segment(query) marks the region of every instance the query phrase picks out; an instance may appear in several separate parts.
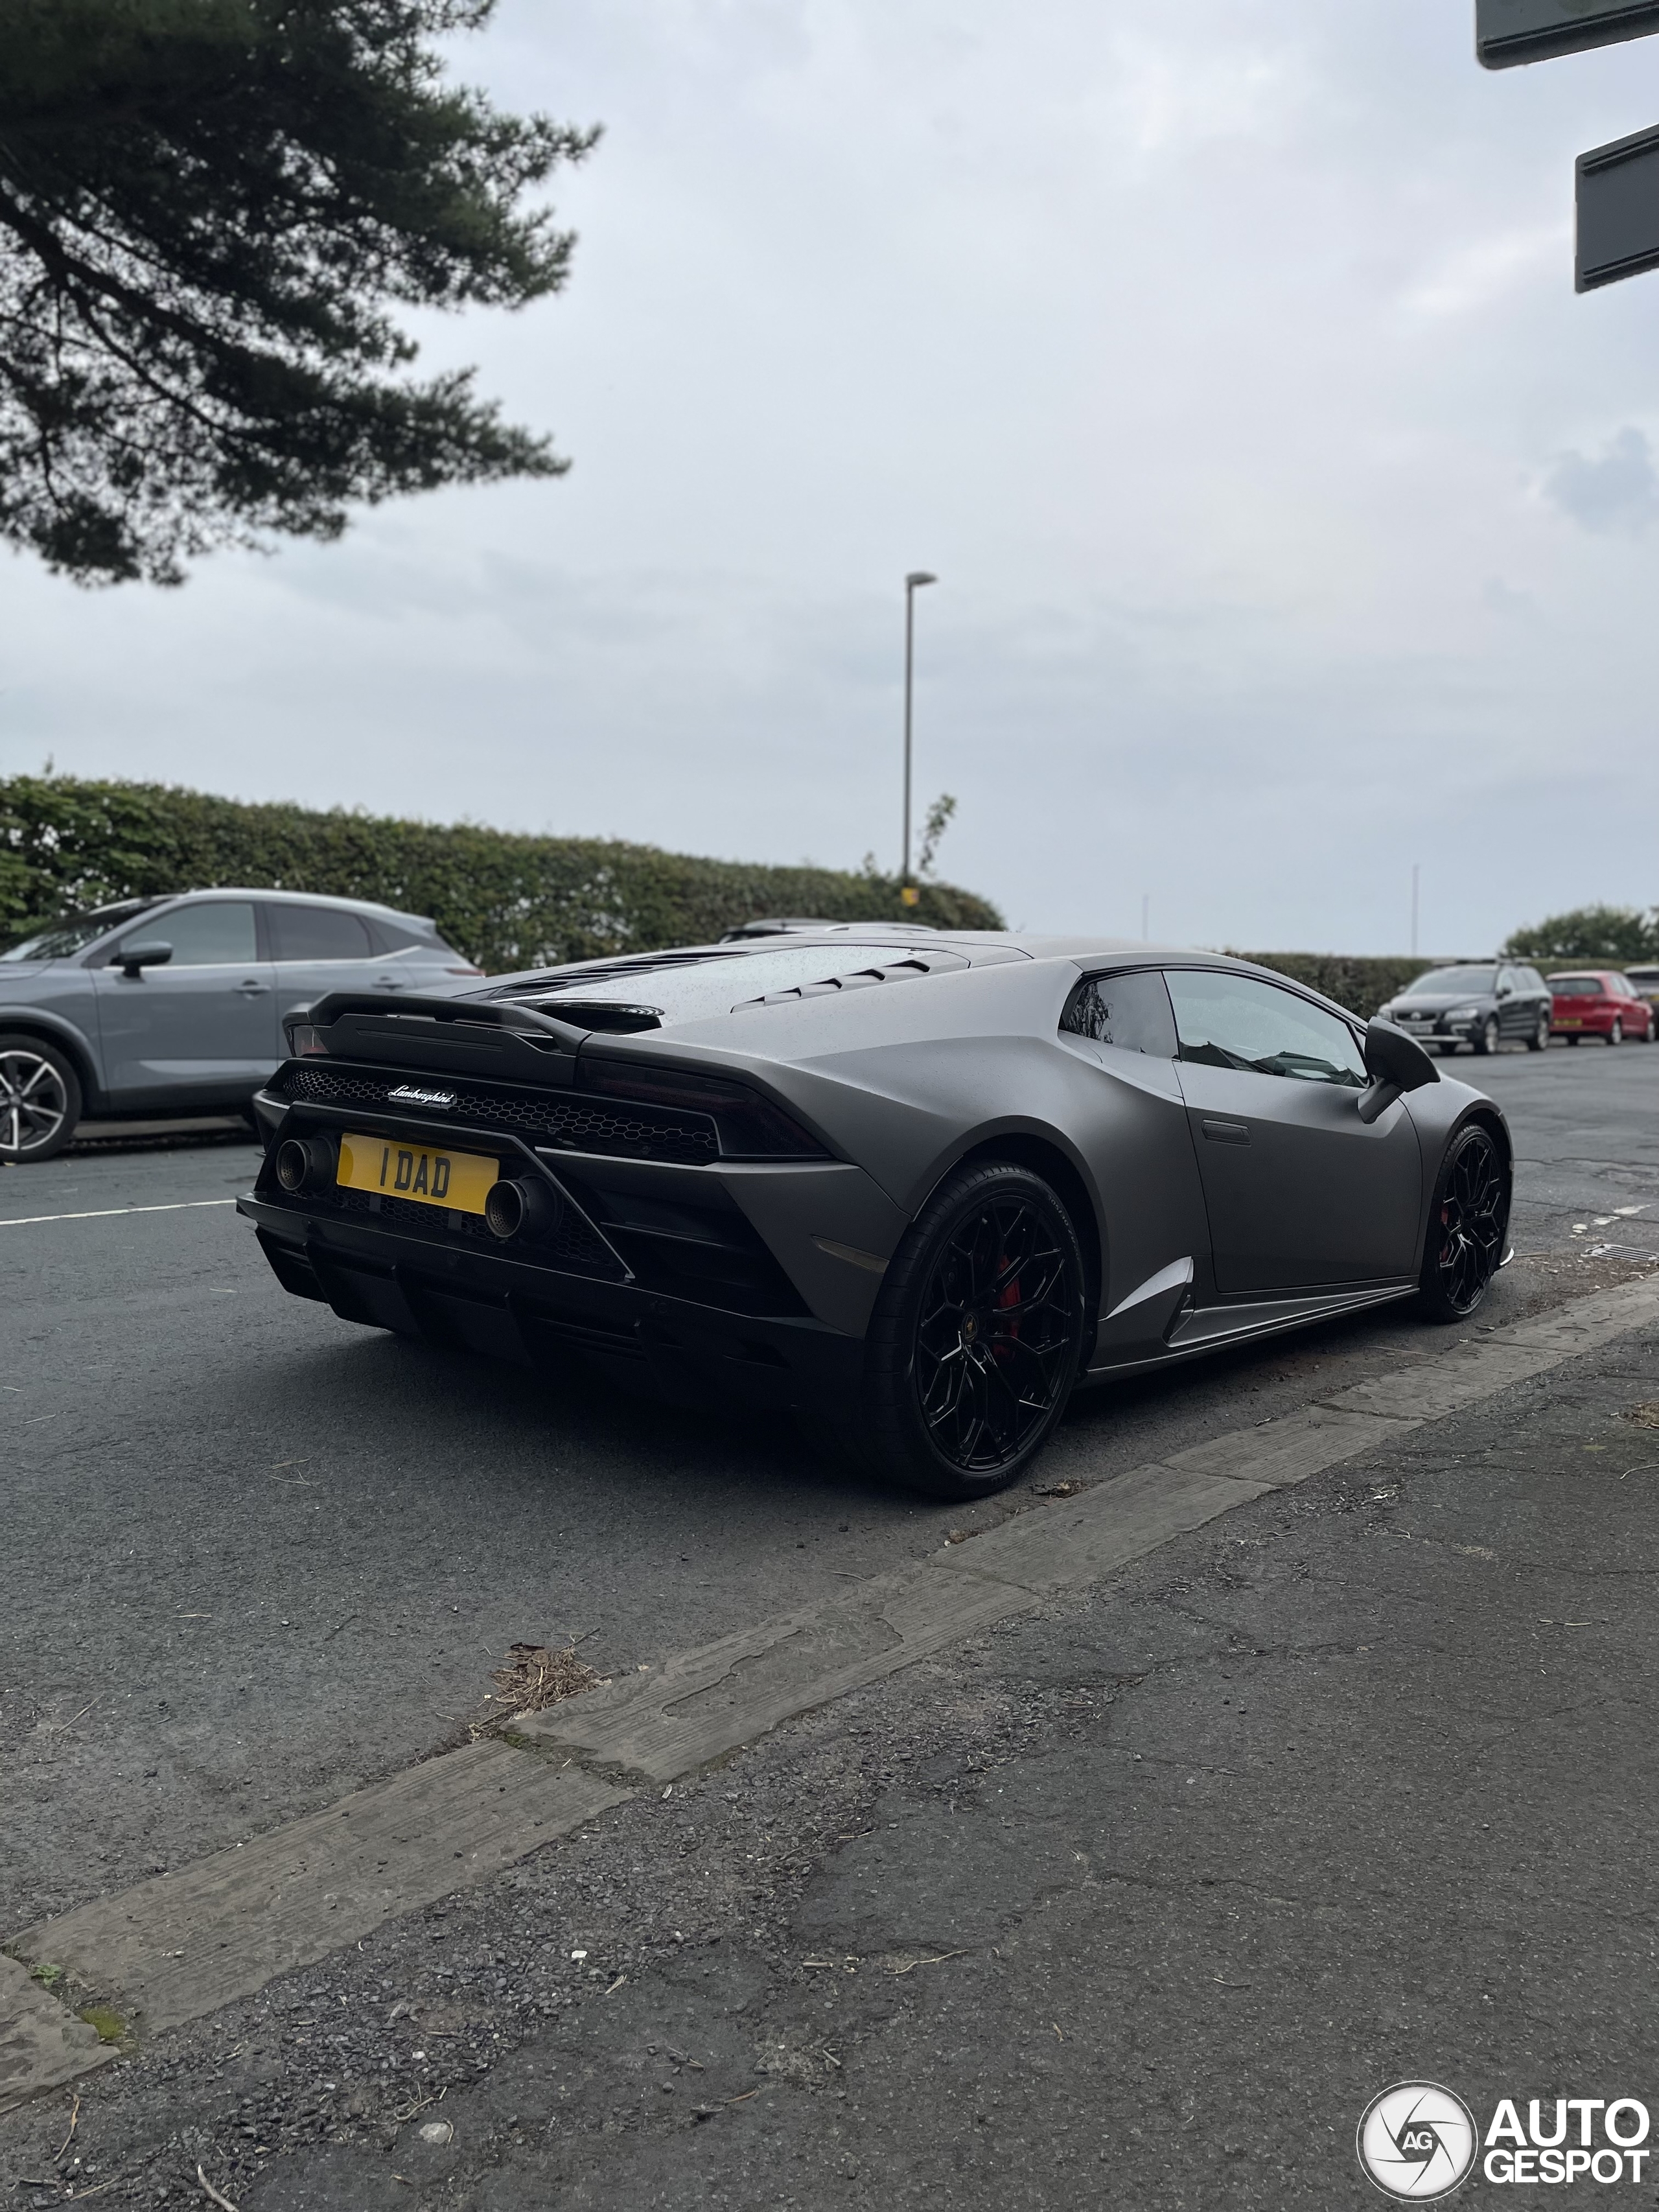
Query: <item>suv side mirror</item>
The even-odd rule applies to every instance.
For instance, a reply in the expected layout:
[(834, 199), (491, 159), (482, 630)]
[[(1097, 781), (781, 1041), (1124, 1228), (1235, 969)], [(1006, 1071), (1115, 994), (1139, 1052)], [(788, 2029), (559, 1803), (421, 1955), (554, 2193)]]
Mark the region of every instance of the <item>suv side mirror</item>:
[(1507, 983), (1499, 983), (1497, 988), (1495, 994), (1498, 999), (1502, 1000), (1513, 994), (1513, 987)]
[(113, 957), (114, 963), (119, 965), (128, 980), (137, 980), (143, 967), (166, 964), (173, 957), (173, 945), (167, 941), (155, 940), (126, 945), (118, 948)]
[(1364, 1048), (1364, 1064), (1372, 1081), (1358, 1100), (1358, 1117), (1367, 1124), (1374, 1123), (1401, 1094), (1440, 1080), (1437, 1064), (1416, 1040), (1380, 1017), (1374, 1017), (1367, 1025)]

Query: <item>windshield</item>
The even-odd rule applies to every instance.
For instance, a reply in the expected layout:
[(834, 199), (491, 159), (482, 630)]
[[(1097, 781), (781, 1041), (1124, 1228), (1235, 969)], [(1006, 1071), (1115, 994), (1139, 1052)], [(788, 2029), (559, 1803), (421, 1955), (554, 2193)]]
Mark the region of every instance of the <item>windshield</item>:
[(1411, 983), (1403, 995), (1491, 994), (1495, 988), (1495, 969), (1488, 966), (1458, 966), (1429, 972)]
[(158, 902), (153, 900), (131, 900), (85, 914), (62, 917), (38, 933), (0, 952), (0, 962), (46, 961), (73, 957), (118, 925)]
[[(726, 1013), (739, 1003), (781, 990), (850, 974), (859, 969), (915, 956), (915, 945), (882, 945), (865, 940), (831, 946), (788, 944), (772, 939), (766, 950), (732, 949), (690, 957), (682, 953), (659, 963), (648, 959), (567, 973), (535, 989), (532, 1001), (556, 1015), (562, 998), (587, 1005), (612, 1004), (652, 1011), (665, 1023), (678, 1023)], [(531, 998), (533, 994), (514, 990), (514, 996)]]

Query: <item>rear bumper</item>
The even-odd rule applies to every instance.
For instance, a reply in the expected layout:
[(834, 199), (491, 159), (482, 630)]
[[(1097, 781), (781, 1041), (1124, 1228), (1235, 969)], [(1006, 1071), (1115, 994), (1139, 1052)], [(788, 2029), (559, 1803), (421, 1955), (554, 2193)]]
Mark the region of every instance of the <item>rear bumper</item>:
[[(280, 1282), (292, 1293), (327, 1303), (342, 1318), (537, 1368), (574, 1352), (611, 1374), (681, 1403), (739, 1402), (779, 1409), (844, 1401), (862, 1375), (865, 1293), (838, 1328), (802, 1296), (749, 1217), (790, 1211), (802, 1177), (787, 1170), (763, 1178), (781, 1187), (759, 1197), (719, 1171), (549, 1157), (514, 1136), (444, 1131), (447, 1143), (495, 1150), (507, 1173), (546, 1176), (568, 1200), (557, 1235), (534, 1244), (498, 1244), (477, 1221), (436, 1208), (335, 1191), (291, 1197), (276, 1183), (270, 1158), (279, 1136), (380, 1121), (380, 1115), (297, 1111), (287, 1098), (263, 1091), (253, 1105), (268, 1156), (254, 1192), (238, 1200)], [(614, 1225), (606, 1209), (632, 1212), (673, 1201), (720, 1201), (726, 1213), (708, 1212), (721, 1244)], [(829, 1170), (844, 1204), (848, 1168)], [(405, 1124), (407, 1137), (431, 1142), (428, 1133)]]
[(844, 1399), (861, 1373), (863, 1345), (813, 1320), (735, 1314), (648, 1291), (627, 1283), (599, 1281), (501, 1255), (449, 1252), (367, 1224), (320, 1223), (289, 1206), (254, 1194), (238, 1200), (280, 1282), (292, 1293), (326, 1302), (342, 1318), (538, 1369), (572, 1353), (678, 1402), (702, 1404), (726, 1399), (780, 1410)]

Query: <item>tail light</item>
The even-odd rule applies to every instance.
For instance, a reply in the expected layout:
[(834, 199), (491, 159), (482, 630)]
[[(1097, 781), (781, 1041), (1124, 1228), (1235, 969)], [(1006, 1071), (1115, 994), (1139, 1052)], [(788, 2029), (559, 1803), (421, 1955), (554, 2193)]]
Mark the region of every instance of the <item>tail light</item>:
[(715, 1123), (723, 1158), (830, 1158), (827, 1148), (782, 1108), (741, 1083), (663, 1068), (630, 1067), (583, 1060), (580, 1079), (584, 1088), (604, 1096), (708, 1116)]
[(328, 1048), (321, 1028), (307, 1024), (295, 1024), (287, 1026), (286, 1032), (290, 1056), (297, 1057), (326, 1055)]

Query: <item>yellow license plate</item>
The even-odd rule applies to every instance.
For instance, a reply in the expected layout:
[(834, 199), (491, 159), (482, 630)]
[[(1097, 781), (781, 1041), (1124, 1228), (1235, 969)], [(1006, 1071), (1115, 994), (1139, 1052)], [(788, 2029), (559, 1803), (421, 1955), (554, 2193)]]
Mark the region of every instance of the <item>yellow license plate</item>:
[(481, 1215), (488, 1192), (499, 1177), (499, 1162), (494, 1158), (447, 1152), (349, 1133), (341, 1137), (337, 1182), (342, 1186)]
[(1556, 1021), (1556, 1026), (1566, 1028), (1583, 1026), (1583, 1018), (1576, 1017), (1559, 1017)]

